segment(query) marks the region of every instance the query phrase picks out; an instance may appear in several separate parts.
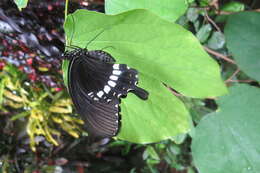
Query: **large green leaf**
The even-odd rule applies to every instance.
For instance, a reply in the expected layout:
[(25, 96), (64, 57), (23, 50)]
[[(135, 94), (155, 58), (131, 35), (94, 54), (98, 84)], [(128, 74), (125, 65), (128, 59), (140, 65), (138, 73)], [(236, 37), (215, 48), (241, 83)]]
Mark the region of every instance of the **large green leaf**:
[(193, 138), (192, 151), (195, 163), (200, 173), (245, 173), (249, 172), (256, 173), (260, 172), (260, 137), (259, 133), (260, 129), (260, 89), (245, 85), (238, 85), (230, 88), (230, 95), (222, 97), (221, 99), (217, 101), (220, 108), (218, 112), (209, 115), (199, 123), (195, 131), (195, 137)]
[(174, 21), (178, 19), (180, 16), (184, 14), (188, 7), (188, 3), (191, 1), (185, 0), (165, 0), (161, 1), (155, 0), (106, 0), (105, 3), (105, 8), (106, 14), (116, 14), (135, 9), (147, 9), (153, 12), (159, 16), (165, 19), (170, 21)]
[[(148, 101), (143, 101), (130, 93), (127, 98), (122, 100), (122, 127), (118, 137), (130, 141), (144, 143), (159, 141), (188, 131), (190, 127), (188, 113), (182, 102), (168, 91), (161, 83), (161, 81), (171, 86), (181, 93), (188, 96), (201, 98), (206, 97), (215, 97), (226, 93), (226, 89), (220, 77), (219, 67), (216, 62), (209, 57), (205, 52), (195, 37), (189, 32), (183, 29), (181, 26), (165, 21), (146, 10), (134, 10), (113, 16), (100, 13), (83, 10), (79, 10), (68, 17), (65, 24), (65, 29), (68, 40), (66, 41), (73, 45), (83, 47), (99, 33), (105, 31), (89, 44), (88, 49), (92, 50), (105, 48), (119, 63), (125, 63), (139, 71), (139, 85), (145, 89), (150, 93)], [(65, 61), (64, 69), (64, 73), (67, 74), (67, 66)]]
[(228, 22), (225, 28), (225, 35), (228, 49), (230, 50), (234, 57), (238, 65), (246, 74), (255, 79), (259, 81), (260, 79), (260, 24), (259, 19), (260, 21), (260, 13), (254, 12), (244, 12), (238, 13), (233, 15), (229, 17)]

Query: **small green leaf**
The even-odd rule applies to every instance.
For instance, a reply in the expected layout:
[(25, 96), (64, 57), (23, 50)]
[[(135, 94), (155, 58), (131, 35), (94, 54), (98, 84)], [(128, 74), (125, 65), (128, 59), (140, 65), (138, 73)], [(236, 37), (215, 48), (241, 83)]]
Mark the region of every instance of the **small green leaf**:
[[(129, 93), (126, 99), (122, 99), (121, 108), (122, 119), (121, 122), (121, 129), (118, 138), (129, 141), (139, 143), (144, 143), (155, 142), (188, 132), (190, 128), (190, 118), (188, 112), (182, 102), (169, 91), (162, 83), (163, 82), (172, 87), (184, 95), (201, 98), (206, 97), (215, 97), (226, 93), (226, 89), (220, 77), (220, 72), (217, 64), (203, 49), (198, 41), (192, 34), (176, 24), (165, 21), (147, 10), (135, 10), (112, 16), (85, 10), (79, 10), (73, 14), (73, 20), (70, 14), (65, 23), (66, 38), (70, 40), (73, 34), (71, 45), (83, 47), (101, 31), (106, 30), (89, 44), (88, 50), (99, 50), (108, 46), (112, 47), (105, 50), (111, 54), (119, 63), (125, 64), (139, 71), (139, 86), (145, 89), (149, 92), (149, 99), (145, 101), (141, 100), (134, 95)], [(64, 65), (64, 73), (66, 77), (68, 68)]]
[(199, 11), (197, 8), (189, 8), (186, 15), (188, 20), (192, 22), (195, 22), (199, 16), (198, 10)]
[(20, 103), (24, 101), (22, 97), (18, 96), (11, 92), (7, 90), (5, 90), (3, 94), (6, 98), (11, 99), (11, 100), (16, 102), (20, 102)]
[(210, 24), (205, 24), (207, 25), (203, 25), (196, 34), (196, 36), (201, 43), (205, 43), (203, 42), (207, 41), (208, 38), (212, 30), (212, 28)]
[(176, 144), (180, 144), (183, 143), (187, 136), (186, 134), (178, 134), (180, 135), (173, 136), (172, 139)]
[[(6, 84), (6, 78), (4, 78), (0, 80), (0, 105), (2, 104), (3, 100), (4, 93), (4, 89)], [(0, 107), (1, 107), (2, 106), (0, 106)]]
[(51, 106), (49, 109), (50, 112), (57, 113), (61, 114), (72, 113), (72, 110), (70, 108), (66, 108), (58, 106)]
[(221, 9), (221, 11), (232, 12), (236, 12), (243, 11), (245, 9), (245, 5), (243, 3), (239, 2), (232, 1), (234, 2), (225, 3), (225, 4)]
[(213, 32), (212, 36), (210, 38), (207, 43), (207, 46), (212, 49), (216, 49), (215, 50), (223, 48), (225, 44), (225, 39), (224, 35), (220, 32), (216, 31), (218, 32)]
[(192, 147), (192, 151), (195, 164), (200, 173), (236, 173), (240, 172), (243, 173), (249, 172), (256, 173), (260, 172), (260, 152), (259, 148), (260, 144), (260, 136), (258, 132), (260, 131), (260, 101), (260, 89), (255, 87), (240, 84), (230, 88), (230, 95), (222, 97), (221, 99), (217, 101), (219, 108), (218, 112), (210, 114), (203, 119), (196, 128), (195, 135), (193, 138)]
[(12, 122), (13, 121), (18, 119), (21, 118), (28, 116), (30, 113), (31, 112), (25, 111), (20, 113), (19, 113), (11, 117)]
[(68, 60), (64, 60), (62, 63), (62, 67), (63, 75), (64, 84), (68, 87), (68, 81), (67, 74), (67, 70), (69, 65), (69, 61)]
[(260, 13), (254, 12), (242, 12), (230, 16), (227, 24), (225, 28), (225, 35), (228, 49), (229, 49), (241, 70), (245, 72), (249, 76), (256, 80), (260, 81), (260, 31), (260, 23), (259, 21), (260, 17)]
[(146, 149), (146, 150), (148, 154), (151, 158), (156, 160), (160, 160), (160, 158), (155, 150), (152, 146), (148, 146)]
[(244, 3), (238, 2), (232, 1), (234, 2), (224, 3), (226, 4), (219, 9), (223, 12), (228, 12), (221, 15), (216, 16), (215, 21), (217, 23), (226, 23), (226, 22), (228, 18), (230, 13), (241, 12), (239, 11), (244, 11), (245, 7)]
[(200, 5), (203, 6), (209, 6), (210, 4), (213, 0), (199, 0)]
[(21, 10), (23, 9), (21, 8), (25, 8), (27, 6), (28, 0), (14, 0), (16, 4), (20, 11)]
[(154, 0), (106, 0), (105, 3), (105, 8), (106, 14), (118, 14), (129, 10), (138, 9), (145, 9), (149, 10), (153, 12), (159, 16), (167, 20), (172, 21), (172, 22), (177, 20), (180, 16), (184, 14), (187, 9), (190, 2), (183, 0), (166, 0), (162, 1)]

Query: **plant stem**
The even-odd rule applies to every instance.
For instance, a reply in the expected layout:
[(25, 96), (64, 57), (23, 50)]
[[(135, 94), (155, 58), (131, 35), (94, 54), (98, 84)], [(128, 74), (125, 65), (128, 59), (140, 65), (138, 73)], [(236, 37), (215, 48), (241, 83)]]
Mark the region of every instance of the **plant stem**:
[(217, 25), (208, 15), (207, 10), (205, 10), (205, 16), (209, 23), (210, 23), (216, 28), (218, 32), (221, 32), (221, 30)]
[(222, 59), (232, 64), (236, 64), (235, 61), (234, 61), (226, 56), (217, 52), (212, 50), (205, 46), (204, 45), (204, 49), (209, 53)]
[(68, 13), (68, 8), (69, 0), (65, 0), (65, 15), (64, 13), (65, 17), (64, 20), (65, 18), (64, 22), (66, 20)]
[(232, 82), (232, 78), (236, 76), (240, 71), (239, 67), (225, 82), (226, 83), (230, 82), (231, 80)]
[(255, 81), (253, 80), (229, 80), (229, 82), (233, 82), (246, 83), (250, 83)]
[[(68, 13), (68, 8), (69, 0), (65, 0), (65, 9), (64, 14), (65, 12), (64, 17), (64, 23), (65, 23)], [(67, 41), (66, 36), (65, 34), (65, 42), (67, 46)]]

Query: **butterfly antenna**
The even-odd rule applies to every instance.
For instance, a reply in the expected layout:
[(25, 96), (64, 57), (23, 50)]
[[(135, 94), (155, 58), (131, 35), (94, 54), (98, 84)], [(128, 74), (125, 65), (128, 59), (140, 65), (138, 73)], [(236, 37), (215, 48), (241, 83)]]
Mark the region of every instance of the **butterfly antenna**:
[(90, 44), (92, 41), (93, 41), (105, 31), (105, 29), (104, 29), (100, 32), (93, 38), (88, 42), (85, 48), (86, 50), (87, 48)]
[(115, 47), (111, 46), (107, 46), (101, 49), (102, 51), (108, 48), (112, 48), (115, 49)]

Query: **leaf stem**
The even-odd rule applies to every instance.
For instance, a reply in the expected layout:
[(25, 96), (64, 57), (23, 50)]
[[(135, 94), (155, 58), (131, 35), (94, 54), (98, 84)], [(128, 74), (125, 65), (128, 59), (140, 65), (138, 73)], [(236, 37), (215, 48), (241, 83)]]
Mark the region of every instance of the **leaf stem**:
[[(239, 13), (238, 12), (234, 12), (222, 11), (218, 11), (217, 14), (220, 15), (230, 15), (235, 13)], [(243, 11), (246, 12), (260, 12), (260, 7), (259, 9), (247, 10)]]
[[(66, 20), (68, 15), (68, 10), (69, 0), (65, 0), (65, 5), (64, 18), (64, 24)], [(67, 45), (66, 33), (65, 36), (65, 44)]]
[(221, 32), (221, 30), (218, 26), (209, 16), (207, 12), (207, 10), (205, 10), (205, 16), (209, 23), (210, 23), (216, 28), (218, 32)]
[(246, 83), (250, 83), (255, 81), (253, 80), (249, 80), (251, 79), (247, 80), (230, 80), (227, 82), (233, 82)]
[(226, 83), (230, 82), (231, 80), (232, 82), (232, 78), (236, 76), (240, 71), (239, 67), (225, 82)]
[(217, 52), (212, 50), (205, 46), (204, 45), (204, 49), (209, 53), (222, 59), (232, 64), (236, 64), (235, 61), (234, 61), (226, 56)]
[(64, 15), (65, 18), (64, 22), (66, 20), (68, 13), (68, 8), (69, 0), (65, 0), (65, 13), (64, 11), (65, 15), (64, 13), (65, 17)]

